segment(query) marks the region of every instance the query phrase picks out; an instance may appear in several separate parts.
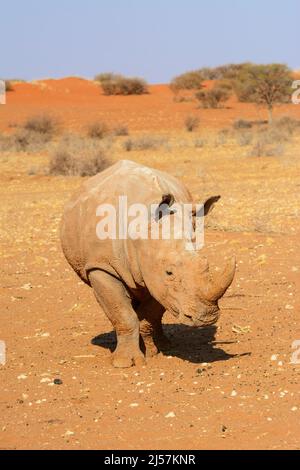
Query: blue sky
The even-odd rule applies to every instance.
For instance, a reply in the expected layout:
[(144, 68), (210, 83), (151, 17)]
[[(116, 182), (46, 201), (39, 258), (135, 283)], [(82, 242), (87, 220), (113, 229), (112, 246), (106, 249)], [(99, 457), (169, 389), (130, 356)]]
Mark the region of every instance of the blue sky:
[(1, 78), (16, 78), (33, 79), (74, 75), (92, 78), (97, 73), (107, 71), (119, 72), (132, 76), (142, 76), (152, 83), (167, 82), (176, 74), (199, 67), (219, 65), (231, 62), (251, 61), (260, 63), (283, 62), (294, 68), (300, 68), (300, 54), (297, 50), (297, 33), (299, 29), (300, 11), (300, 0), (109, 0), (16, 0), (0, 2), (0, 29), (1, 51), (0, 74)]

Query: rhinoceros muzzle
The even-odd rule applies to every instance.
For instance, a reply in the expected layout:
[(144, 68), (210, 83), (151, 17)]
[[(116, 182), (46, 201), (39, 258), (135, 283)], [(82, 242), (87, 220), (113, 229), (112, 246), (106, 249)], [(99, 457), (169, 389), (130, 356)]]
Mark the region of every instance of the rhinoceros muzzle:
[(201, 312), (201, 314), (195, 315), (184, 314), (183, 316), (184, 322), (188, 324), (197, 328), (210, 326), (215, 324), (218, 320), (220, 315), (220, 311), (218, 307), (217, 306), (206, 310), (205, 312)]

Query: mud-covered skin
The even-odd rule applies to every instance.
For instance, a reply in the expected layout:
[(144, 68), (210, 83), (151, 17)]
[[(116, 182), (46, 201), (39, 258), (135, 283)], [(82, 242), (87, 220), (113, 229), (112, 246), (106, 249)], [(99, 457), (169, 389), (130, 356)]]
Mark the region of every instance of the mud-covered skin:
[[(96, 234), (97, 217), (96, 210), (100, 204), (108, 203), (118, 207), (119, 196), (127, 196), (129, 205), (136, 203), (142, 203), (148, 206), (162, 202), (168, 194), (170, 203), (193, 203), (190, 193), (178, 180), (164, 173), (125, 160), (117, 163), (103, 172), (88, 180), (66, 206), (61, 227), (61, 242), (64, 253), (69, 263), (81, 278), (93, 288), (97, 300), (114, 327), (117, 335), (117, 347), (113, 355), (113, 366), (118, 367), (127, 367), (144, 363), (145, 356), (152, 356), (158, 352), (157, 344), (166, 345), (169, 341), (164, 337), (161, 320), (165, 310), (169, 310), (180, 322), (198, 327), (211, 325), (217, 321), (219, 316), (218, 300), (225, 292), (233, 280), (235, 268), (235, 260), (230, 260), (223, 272), (213, 277), (210, 272), (207, 261), (201, 257), (201, 251), (186, 251), (186, 240), (182, 239), (112, 240), (100, 240)], [(205, 215), (209, 212), (218, 197), (212, 197), (205, 204)], [(148, 230), (151, 230), (156, 223), (160, 227), (161, 221), (150, 217)], [(177, 215), (171, 213), (166, 215), (172, 223)]]

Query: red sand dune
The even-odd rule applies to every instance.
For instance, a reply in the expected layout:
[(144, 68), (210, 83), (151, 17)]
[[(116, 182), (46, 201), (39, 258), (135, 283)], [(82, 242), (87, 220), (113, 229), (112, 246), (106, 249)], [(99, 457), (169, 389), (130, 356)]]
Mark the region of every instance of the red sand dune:
[[(238, 117), (248, 119), (267, 119), (267, 114), (266, 110), (251, 104), (240, 103), (233, 97), (229, 100), (224, 109), (199, 109), (197, 101), (190, 101), (178, 103), (174, 101), (174, 95), (168, 85), (150, 85), (149, 94), (140, 96), (104, 96), (97, 83), (79, 78), (66, 78), (57, 80), (48, 79), (31, 83), (15, 83), (14, 91), (7, 94), (7, 105), (0, 107), (0, 129), (4, 130), (13, 124), (22, 122), (27, 116), (45, 111), (56, 115), (65, 126), (72, 129), (79, 130), (92, 120), (104, 120), (109, 124), (113, 125), (121, 123), (127, 125), (131, 131), (156, 131), (178, 129), (182, 129), (186, 116), (193, 113), (199, 115), (203, 127), (214, 127), (221, 128), (229, 125)], [(276, 107), (275, 115), (290, 115), (300, 118), (300, 107), (290, 104)], [(206, 82), (207, 87), (212, 83)]]

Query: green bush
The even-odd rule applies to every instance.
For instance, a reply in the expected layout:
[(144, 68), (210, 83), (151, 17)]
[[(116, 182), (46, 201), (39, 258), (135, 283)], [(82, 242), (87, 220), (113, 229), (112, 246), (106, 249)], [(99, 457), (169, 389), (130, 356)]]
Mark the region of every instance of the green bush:
[(229, 98), (231, 93), (229, 89), (220, 85), (216, 85), (210, 90), (202, 90), (196, 93), (196, 98), (201, 102), (201, 107), (206, 108), (214, 108), (212, 109), (220, 108), (222, 104), (226, 102)]
[(291, 98), (292, 88), (291, 89), (293, 78), (290, 70), (285, 64), (266, 64), (258, 65), (248, 64), (232, 81), (234, 89), (238, 98), (242, 102), (247, 102), (265, 106), (267, 108), (269, 115), (269, 122), (271, 125), (273, 118), (273, 110), (275, 105), (289, 102)]
[(192, 90), (201, 89), (203, 85), (203, 78), (200, 72), (196, 70), (197, 71), (191, 71), (180, 75), (173, 78), (170, 84), (170, 88), (175, 92), (179, 92), (181, 90)]
[(120, 76), (120, 77), (115, 78), (108, 80), (102, 81), (101, 84), (104, 94), (108, 96), (113, 95), (140, 95), (148, 93), (148, 88), (147, 84), (145, 80), (140, 78), (128, 78)]

